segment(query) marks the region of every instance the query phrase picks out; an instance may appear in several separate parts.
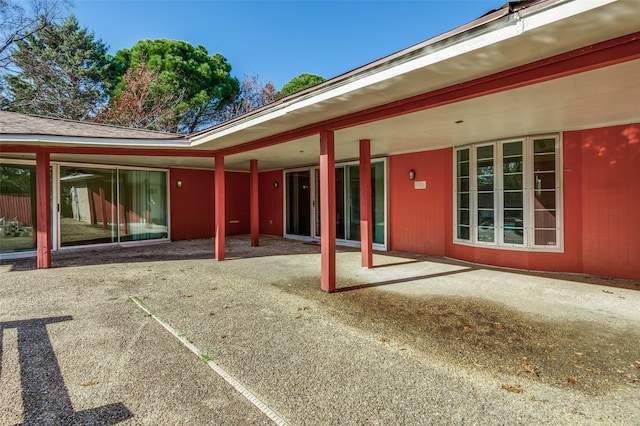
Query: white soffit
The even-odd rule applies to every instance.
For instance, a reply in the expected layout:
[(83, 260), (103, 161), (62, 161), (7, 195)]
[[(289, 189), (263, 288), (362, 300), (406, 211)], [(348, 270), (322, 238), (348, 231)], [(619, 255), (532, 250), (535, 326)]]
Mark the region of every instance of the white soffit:
[(363, 70), (345, 79), (336, 78), (334, 83), (265, 110), (192, 137), (192, 145), (200, 149), (218, 149), (237, 145), (343, 115), (473, 79), (636, 31), (640, 28), (640, 1), (600, 0), (571, 0), (522, 10), (461, 34), (455, 35), (433, 45), (427, 44), (414, 52)]
[[(552, 133), (636, 122), (640, 119), (637, 101), (640, 97), (640, 87), (633, 76), (640, 75), (640, 59), (511, 90), (493, 94), (339, 130), (335, 132), (337, 161), (358, 159), (360, 139), (370, 139), (372, 156), (384, 156), (423, 151), (531, 134)], [(225, 165), (234, 170), (248, 170), (250, 159), (257, 159), (261, 170), (299, 167), (318, 163), (319, 153), (319, 135), (314, 135), (289, 142), (229, 156), (225, 160)]]

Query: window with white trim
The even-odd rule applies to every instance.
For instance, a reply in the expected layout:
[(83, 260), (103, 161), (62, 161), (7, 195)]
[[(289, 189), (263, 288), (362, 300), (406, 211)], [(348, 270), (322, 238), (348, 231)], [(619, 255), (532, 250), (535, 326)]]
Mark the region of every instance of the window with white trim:
[(471, 145), (455, 149), (454, 222), (454, 240), (458, 243), (492, 247), (503, 247), (519, 249), (546, 249), (557, 250), (562, 248), (562, 207), (560, 155), (560, 143), (557, 135), (546, 135)]

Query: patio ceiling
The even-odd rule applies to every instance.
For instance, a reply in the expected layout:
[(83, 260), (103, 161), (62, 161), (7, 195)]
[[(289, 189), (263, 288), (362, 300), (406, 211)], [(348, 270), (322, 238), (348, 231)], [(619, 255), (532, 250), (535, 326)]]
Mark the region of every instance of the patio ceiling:
[[(359, 139), (371, 139), (372, 156), (382, 156), (462, 145), (474, 142), (532, 134), (549, 133), (631, 122), (639, 119), (638, 100), (640, 96), (640, 88), (634, 76), (640, 75), (640, 59), (629, 62), (504, 92), (339, 130), (335, 134), (337, 161), (357, 159)], [(319, 153), (319, 137), (315, 135), (286, 143), (232, 156), (225, 159), (225, 166), (231, 169), (248, 170), (248, 160), (255, 158), (259, 160), (261, 169), (287, 168), (318, 163)]]

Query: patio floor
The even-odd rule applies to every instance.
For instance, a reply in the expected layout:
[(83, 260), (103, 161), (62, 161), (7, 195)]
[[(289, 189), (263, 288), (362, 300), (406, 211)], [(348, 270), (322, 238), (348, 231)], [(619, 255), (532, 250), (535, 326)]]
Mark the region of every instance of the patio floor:
[[(360, 252), (342, 247), (337, 255), (338, 291), (330, 295), (319, 290), (319, 247), (273, 237), (263, 237), (259, 248), (250, 248), (249, 236), (228, 237), (225, 262), (213, 261), (213, 240), (197, 240), (128, 248), (88, 248), (54, 253), (52, 270), (36, 270), (34, 258), (0, 264), (0, 425), (57, 423), (78, 424), (273, 424), (272, 420), (203, 361), (211, 360), (289, 424), (532, 424), (640, 424), (637, 402), (640, 371), (640, 282), (571, 275), (540, 274), (494, 269), (444, 259), (387, 252), (374, 254), (375, 269), (360, 269)], [(128, 298), (135, 295), (180, 336), (207, 356), (198, 356)]]

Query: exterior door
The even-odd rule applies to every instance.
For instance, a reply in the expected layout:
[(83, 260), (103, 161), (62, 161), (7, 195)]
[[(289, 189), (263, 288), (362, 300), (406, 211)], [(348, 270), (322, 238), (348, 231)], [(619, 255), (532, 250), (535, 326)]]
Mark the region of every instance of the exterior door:
[(311, 170), (305, 170), (303, 171), (286, 172), (286, 234), (311, 237)]

